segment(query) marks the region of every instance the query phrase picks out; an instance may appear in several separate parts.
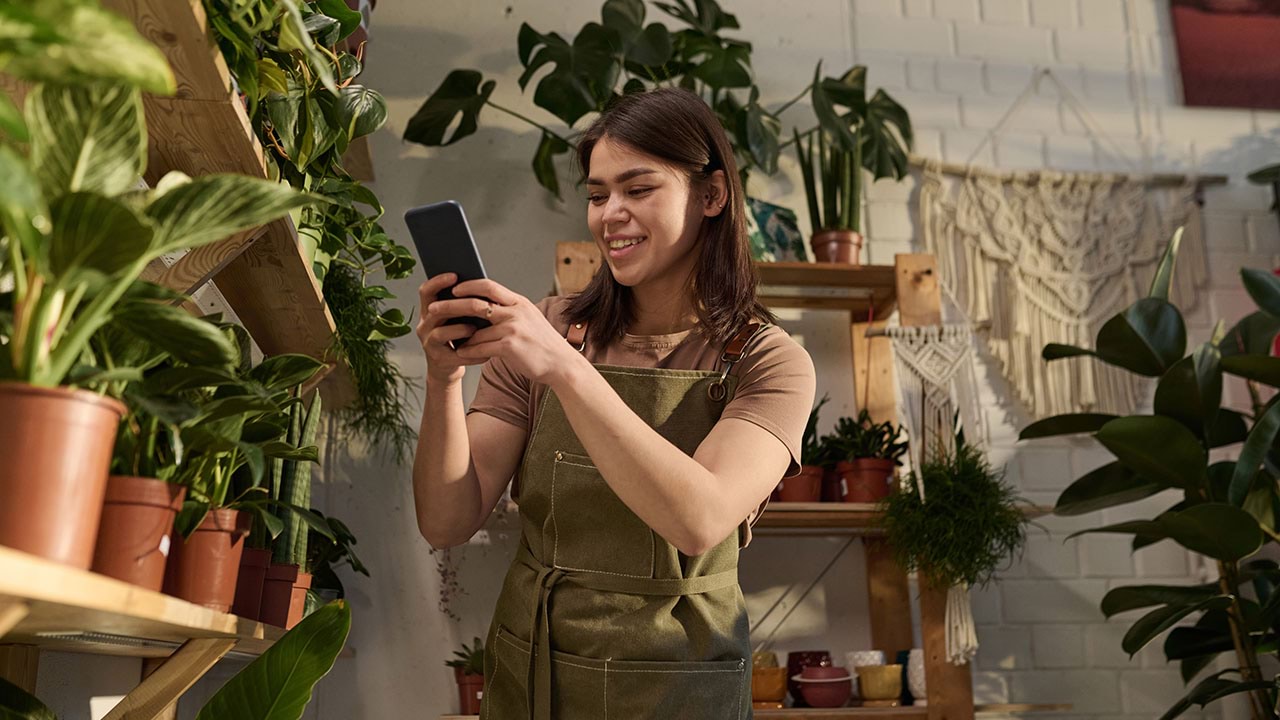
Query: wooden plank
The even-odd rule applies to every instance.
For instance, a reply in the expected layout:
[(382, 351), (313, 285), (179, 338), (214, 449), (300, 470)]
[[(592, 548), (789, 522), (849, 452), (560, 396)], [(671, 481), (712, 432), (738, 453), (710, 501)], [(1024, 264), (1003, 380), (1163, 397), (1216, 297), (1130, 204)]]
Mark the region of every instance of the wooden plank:
[(12, 599), (0, 597), (0, 638), (4, 637), (30, 613), (30, 604), (20, 599)]
[(153, 281), (176, 291), (190, 294), (202, 287), (211, 280), (240, 254), (267, 231), (267, 226), (234, 235), (224, 240), (191, 250), (185, 254), (172, 265), (166, 267)]
[(867, 331), (872, 328), (884, 328), (884, 320), (871, 323), (853, 322), (850, 327), (853, 357), (853, 371), (856, 406), (860, 410), (867, 409), (875, 422), (897, 421), (896, 403), (897, 395), (891, 341), (884, 336), (866, 337)]
[[(140, 680), (145, 680), (163, 666), (168, 659), (167, 657), (164, 658), (143, 658)], [(176, 720), (177, 716), (177, 701), (169, 705), (156, 715), (156, 720)]]
[(864, 718), (895, 718), (917, 720), (926, 720), (927, 712), (924, 707), (907, 707), (885, 708), (860, 707), (819, 709), (815, 708), (754, 709), (753, 715), (758, 720), (860, 720)]
[(868, 613), (871, 630), (873, 648), (884, 652), (888, 658), (894, 658), (899, 651), (916, 647), (912, 625), (910, 592), (906, 575), (894, 560), (892, 549), (884, 539), (866, 538), (863, 543), (868, 589)]
[(566, 295), (583, 291), (599, 268), (602, 258), (594, 242), (557, 242), (556, 249), (554, 294)]
[(142, 35), (156, 45), (165, 55), (174, 71), (177, 81), (177, 98), (188, 100), (224, 100), (230, 97), (231, 76), (219, 50), (210, 40), (207, 19), (201, 0), (104, 0), (103, 6), (132, 20)]
[(1070, 712), (1075, 707), (1071, 704), (1056, 703), (1052, 704), (1018, 703), (1005, 703), (1001, 704), (985, 704), (975, 706), (975, 714), (1035, 713), (1040, 712)]
[(236, 644), (236, 640), (219, 638), (196, 638), (188, 641), (158, 669), (144, 680), (105, 716), (104, 720), (155, 720), (201, 677)]
[(835, 263), (781, 262), (755, 262), (761, 285), (817, 287), (851, 287), (890, 290), (894, 287), (894, 268), (890, 266), (863, 265), (859, 266)]
[(970, 720), (974, 718), (973, 692), (971, 670), (968, 664), (957, 666), (949, 661), (946, 650), (946, 603), (947, 589), (935, 586), (922, 574), (919, 578), (922, 642), (924, 651), (928, 704), (928, 720)]
[(932, 254), (897, 254), (895, 258), (896, 293), (900, 324), (904, 327), (938, 325), (942, 323), (941, 304), (941, 295), (935, 259)]
[(376, 180), (371, 149), (368, 140), (368, 136), (362, 136), (352, 140), (342, 158), (343, 169), (353, 178), (361, 182), (372, 182)]
[(35, 693), (38, 671), (39, 648), (31, 645), (18, 645), (0, 645), (0, 677), (29, 693)]

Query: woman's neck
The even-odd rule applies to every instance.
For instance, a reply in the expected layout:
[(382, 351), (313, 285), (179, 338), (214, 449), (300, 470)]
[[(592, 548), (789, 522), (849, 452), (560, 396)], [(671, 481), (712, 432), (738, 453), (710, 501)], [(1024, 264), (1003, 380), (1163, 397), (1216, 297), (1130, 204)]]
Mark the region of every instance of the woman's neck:
[(687, 293), (668, 293), (654, 289), (632, 288), (632, 321), (626, 331), (634, 335), (665, 335), (690, 329), (697, 321), (697, 314)]

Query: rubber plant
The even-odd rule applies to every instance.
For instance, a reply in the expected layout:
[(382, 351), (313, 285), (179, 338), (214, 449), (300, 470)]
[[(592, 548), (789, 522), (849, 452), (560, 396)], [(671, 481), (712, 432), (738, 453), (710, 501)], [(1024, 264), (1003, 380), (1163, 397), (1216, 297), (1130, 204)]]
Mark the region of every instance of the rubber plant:
[[(1075, 533), (1117, 533), (1131, 536), (1134, 553), (1165, 540), (1215, 560), (1217, 577), (1211, 582), (1193, 586), (1137, 585), (1113, 588), (1102, 600), (1101, 611), (1108, 617), (1140, 609), (1145, 613), (1133, 623), (1120, 644), (1132, 656), (1163, 635), (1163, 651), (1169, 661), (1178, 661), (1188, 690), (1163, 716), (1167, 720), (1230, 695), (1245, 694), (1254, 720), (1276, 717), (1277, 678), (1263, 678), (1258, 655), (1277, 654), (1280, 638), (1280, 569), (1273, 560), (1253, 559), (1263, 545), (1277, 543), (1278, 493), (1280, 394), (1264, 401), (1257, 386), (1280, 387), (1280, 359), (1268, 354), (1280, 326), (1280, 281), (1267, 270), (1242, 269), (1243, 286), (1260, 308), (1226, 332), (1221, 321), (1210, 339), (1189, 351), (1182, 313), (1168, 299), (1181, 233), (1180, 229), (1171, 240), (1147, 295), (1103, 324), (1092, 349), (1050, 344), (1042, 352), (1048, 362), (1086, 356), (1155, 381), (1152, 413), (1121, 416), (1095, 413), (1062, 415), (1035, 422), (1021, 432), (1022, 439), (1088, 434), (1114, 456), (1113, 461), (1080, 477), (1060, 495), (1054, 511), (1059, 516), (1077, 516), (1167, 493), (1177, 501), (1154, 518), (1125, 521)], [(1246, 413), (1221, 406), (1225, 374), (1245, 379), (1252, 390), (1253, 407)], [(1223, 652), (1234, 658), (1229, 669), (1203, 674)], [(1235, 460), (1215, 460), (1225, 447), (1242, 443)]]
[(1272, 209), (1276, 212), (1278, 220), (1280, 217), (1280, 164), (1274, 164), (1254, 171), (1248, 175), (1248, 180), (1252, 183), (1271, 186), (1273, 194), (1273, 202)]
[[(309, 705), (315, 686), (331, 669), (346, 642), (351, 622), (350, 608), (344, 601), (336, 601), (321, 608), (304, 619), (230, 679), (213, 695), (198, 713), (197, 720), (225, 720), (229, 718), (253, 718), (257, 720), (300, 720)], [(32, 695), (0, 677), (0, 715), (7, 720), (58, 720), (53, 711)]]
[[(528, 124), (540, 133), (531, 164), (536, 180), (559, 199), (562, 191), (554, 158), (569, 152), (582, 125), (620, 95), (661, 86), (679, 86), (698, 93), (714, 111), (733, 143), (744, 181), (753, 169), (772, 175), (777, 169), (780, 150), (792, 141), (780, 142), (783, 112), (810, 94), (819, 124), (844, 150), (862, 149), (865, 166), (878, 177), (889, 175), (899, 178), (906, 172), (906, 151), (913, 139), (907, 111), (881, 90), (868, 101), (864, 93), (866, 67), (856, 65), (839, 78), (821, 78), (820, 65), (813, 80), (795, 98), (770, 111), (761, 104), (751, 65), (752, 44), (727, 35), (740, 27), (736, 16), (724, 11), (715, 0), (678, 0), (652, 3), (661, 12), (678, 23), (673, 29), (660, 22), (646, 23), (646, 4), (641, 0), (605, 0), (599, 22), (587, 22), (574, 37), (565, 38), (555, 32), (543, 33), (523, 22), (516, 38), (518, 60), (525, 69), (517, 82), (523, 92), (533, 85), (533, 104), (555, 118), (543, 123), (491, 100), (497, 82), (472, 69), (452, 69), (406, 125), (404, 139), (431, 147), (454, 144), (477, 131), (480, 114), (487, 106)], [(533, 78), (549, 65), (550, 70), (533, 83)]]
[(352, 140), (376, 132), (386, 120), (386, 102), (378, 92), (355, 82), (363, 67), (359, 53), (347, 52), (344, 40), (359, 27), (361, 16), (342, 0), (204, 0), (216, 40), (243, 97), (253, 130), (263, 145), (271, 174), (296, 187), (327, 198), (330, 202), (292, 213), (301, 245), (309, 258), (338, 328), (334, 351), (349, 365), (357, 393), (356, 402), (341, 412), (345, 427), (403, 458), (414, 438), (405, 391), (411, 385), (388, 356), (390, 340), (411, 330), (401, 309), (384, 307), (395, 295), (372, 278), (380, 272), (388, 279), (408, 278), (416, 264), (410, 251), (390, 238), (379, 223), (384, 209), (375, 194), (345, 171), (341, 161)]

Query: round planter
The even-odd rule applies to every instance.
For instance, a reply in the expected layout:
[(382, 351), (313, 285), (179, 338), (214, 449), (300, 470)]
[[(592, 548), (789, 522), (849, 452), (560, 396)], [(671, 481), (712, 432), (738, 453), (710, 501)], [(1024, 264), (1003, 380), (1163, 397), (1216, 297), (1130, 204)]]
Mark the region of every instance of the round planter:
[(858, 678), (861, 697), (865, 700), (874, 701), (898, 701), (901, 695), (902, 687), (902, 666), (898, 664), (891, 665), (865, 666), (856, 669)]
[[(852, 676), (842, 668), (832, 668), (838, 671), (838, 677), (824, 678), (819, 679), (797, 676), (792, 679), (800, 684), (801, 694), (809, 706), (816, 708), (833, 708), (844, 707), (849, 701), (852, 695)], [(806, 667), (806, 672), (811, 669)]]
[(822, 482), (823, 470), (820, 466), (801, 466), (800, 474), (792, 477), (784, 478), (779, 487), (779, 500), (785, 502), (815, 502), (819, 501)]
[(458, 686), (460, 710), (460, 715), (475, 715), (479, 714), (483, 696), (484, 676), (462, 672), (462, 668), (455, 668), (455, 678)]
[(787, 689), (791, 696), (795, 707), (807, 707), (801, 692), (801, 685), (796, 679), (803, 671), (804, 667), (827, 665), (831, 665), (831, 657), (829, 651), (794, 651), (787, 654)]
[(817, 262), (840, 263), (855, 265), (860, 265), (860, 253), (863, 243), (863, 237), (860, 233), (849, 230), (836, 230), (822, 229), (813, 235), (810, 242), (815, 258)]
[(234, 602), (237, 578), (243, 547), (243, 542), (250, 529), (251, 516), (240, 511), (226, 508), (210, 511), (200, 525), (185, 542), (180, 537), (175, 537), (165, 577), (164, 592), (174, 596), (222, 612), (228, 612)]
[(91, 566), (115, 437), (125, 407), (120, 402), (82, 390), (37, 387), (20, 383), (0, 383), (0, 417), (11, 419), (0, 434), (0, 545), (87, 570)]
[(270, 549), (245, 547), (241, 558), (232, 612), (241, 617), (253, 620), (259, 620), (265, 576), (271, 560), (271, 553)]
[(268, 624), (284, 627), (288, 624), (293, 595), (294, 585), (298, 582), (300, 573), (298, 565), (271, 563), (266, 572), (261, 597), (259, 620)]
[(844, 461), (837, 464), (836, 471), (843, 479), (846, 490), (845, 501), (852, 503), (878, 503), (888, 496), (892, 489), (892, 480), (895, 466), (892, 460), (878, 459), (858, 459), (850, 462)]
[(163, 585), (166, 565), (173, 542), (173, 522), (182, 505), (186, 492), (185, 487), (157, 479), (114, 475), (108, 478), (92, 567), (92, 571), (154, 591), (160, 591)]
[(780, 702), (785, 698), (787, 687), (787, 669), (782, 667), (754, 667), (752, 671), (752, 702)]

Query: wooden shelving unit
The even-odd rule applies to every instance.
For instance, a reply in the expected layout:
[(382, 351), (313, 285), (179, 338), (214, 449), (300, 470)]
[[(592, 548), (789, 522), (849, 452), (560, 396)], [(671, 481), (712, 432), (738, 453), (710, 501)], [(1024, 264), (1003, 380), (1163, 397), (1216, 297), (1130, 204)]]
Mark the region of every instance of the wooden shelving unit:
[[(857, 707), (824, 709), (802, 708), (789, 708), (777, 710), (756, 710), (752, 713), (757, 720), (859, 720), (881, 718), (893, 718), (899, 720), (928, 720), (928, 709), (925, 705), (893, 708), (873, 708)], [(994, 704), (974, 706), (975, 715), (983, 715), (1013, 713), (1049, 713), (1070, 711), (1073, 707), (1068, 704)], [(442, 715), (439, 720), (478, 720), (478, 715)]]
[[(872, 537), (884, 535), (881, 523), (883, 516), (875, 504), (823, 502), (816, 503), (782, 502), (775, 501), (770, 503), (753, 528), (762, 536), (789, 534), (853, 535)], [(1052, 512), (1052, 507), (1028, 505), (1022, 507), (1023, 513), (1029, 518), (1041, 517)]]

